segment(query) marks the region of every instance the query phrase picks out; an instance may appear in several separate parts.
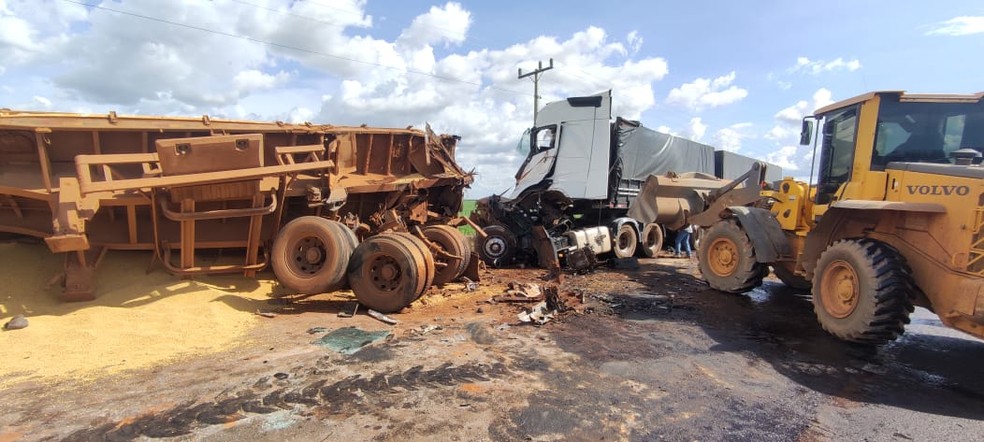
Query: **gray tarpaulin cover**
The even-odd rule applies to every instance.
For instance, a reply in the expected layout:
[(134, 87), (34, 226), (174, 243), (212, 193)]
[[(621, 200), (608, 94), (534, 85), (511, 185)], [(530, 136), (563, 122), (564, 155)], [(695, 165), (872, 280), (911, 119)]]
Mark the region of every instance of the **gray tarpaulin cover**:
[[(715, 164), (716, 162), (715, 176), (725, 179), (736, 179), (749, 170), (754, 162), (761, 161), (749, 157), (732, 152), (726, 151), (715, 151)], [(766, 163), (766, 181), (771, 183), (782, 179), (782, 168), (772, 163)]]
[(638, 180), (643, 181), (651, 174), (664, 175), (668, 172), (699, 172), (714, 174), (714, 147), (655, 131), (641, 126), (638, 122), (618, 118), (615, 125), (617, 143), (613, 143), (614, 155), (613, 172), (621, 171), (619, 177), (623, 180)]

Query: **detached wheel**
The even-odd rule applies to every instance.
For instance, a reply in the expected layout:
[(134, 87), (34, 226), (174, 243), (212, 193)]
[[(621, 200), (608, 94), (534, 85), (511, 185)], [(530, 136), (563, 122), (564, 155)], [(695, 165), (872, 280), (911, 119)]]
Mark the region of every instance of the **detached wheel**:
[(464, 273), (470, 259), (471, 249), (465, 237), (460, 231), (453, 227), (445, 225), (434, 225), (421, 229), (424, 237), (448, 254), (457, 256), (457, 258), (449, 258), (438, 255), (434, 256), (435, 261), (445, 265), (437, 268), (433, 283), (440, 286), (452, 282)]
[(719, 221), (711, 226), (702, 236), (698, 250), (699, 266), (704, 279), (716, 290), (732, 293), (742, 293), (761, 285), (763, 277), (768, 273), (768, 268), (763, 264), (756, 261), (754, 249), (747, 235), (734, 219)]
[(517, 246), (517, 240), (514, 234), (501, 225), (491, 225), (483, 228), (487, 236), (483, 239), (478, 239), (478, 253), (480, 257), (487, 265), (494, 266), (502, 266), (511, 264), (516, 252)]
[(904, 332), (904, 326), (909, 323), (909, 314), (914, 310), (911, 300), (914, 289), (904, 259), (893, 249), (884, 244), (872, 240), (862, 239), (858, 240), (841, 240), (828, 247), (820, 256), (813, 279), (812, 295), (815, 313), (822, 327), (834, 336), (847, 341), (877, 345), (892, 341)]
[(657, 257), (663, 246), (664, 240), (664, 233), (662, 229), (658, 224), (650, 223), (645, 226), (642, 233), (642, 251), (645, 256), (651, 258)]
[(289, 289), (305, 294), (316, 294), (341, 289), (345, 284), (345, 271), (354, 248), (348, 237), (339, 229), (348, 229), (337, 222), (314, 216), (304, 216), (287, 223), (280, 231), (274, 241), (272, 249), (272, 268), (278, 280)]
[(635, 253), (638, 242), (638, 236), (634, 228), (630, 224), (626, 223), (619, 227), (613, 239), (613, 252), (616, 257), (621, 258), (625, 258), (632, 257)]
[(777, 278), (781, 280), (785, 285), (796, 290), (807, 291), (811, 290), (812, 286), (811, 281), (802, 276), (795, 274), (788, 266), (796, 265), (792, 263), (774, 263), (772, 266), (773, 272)]
[(396, 312), (413, 302), (426, 289), (427, 273), (426, 261), (417, 244), (401, 234), (391, 233), (384, 233), (369, 238), (357, 247), (349, 263), (347, 274), (351, 287), (358, 301), (366, 307), (386, 313)]

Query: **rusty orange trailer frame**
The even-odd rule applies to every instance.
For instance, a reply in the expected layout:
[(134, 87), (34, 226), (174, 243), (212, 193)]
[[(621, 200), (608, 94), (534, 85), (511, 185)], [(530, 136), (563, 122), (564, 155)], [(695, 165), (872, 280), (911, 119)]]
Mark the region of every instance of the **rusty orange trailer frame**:
[[(297, 124), (177, 117), (99, 115), (27, 112), (2, 109), (0, 113), (0, 231), (44, 238), (52, 252), (66, 254), (65, 300), (80, 300), (93, 298), (92, 276), (96, 265), (106, 250), (153, 250), (155, 258), (175, 274), (242, 272), (250, 276), (267, 265), (270, 244), (283, 224), (300, 216), (315, 215), (344, 222), (363, 237), (387, 230), (402, 230), (427, 224), (457, 224), (464, 189), (474, 180), (455, 163), (456, 136), (434, 134), (428, 127), (424, 130)], [(243, 264), (203, 266), (196, 264), (196, 249), (233, 248), (246, 250)], [(181, 253), (178, 262), (172, 262), (171, 252), (176, 249)]]

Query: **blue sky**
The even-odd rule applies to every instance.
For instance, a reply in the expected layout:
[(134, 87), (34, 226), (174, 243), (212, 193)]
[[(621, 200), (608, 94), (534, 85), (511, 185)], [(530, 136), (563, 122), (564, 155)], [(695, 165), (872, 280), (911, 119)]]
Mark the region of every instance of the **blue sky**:
[(616, 114), (641, 119), (644, 125), (781, 164), (789, 175), (805, 177), (809, 169), (809, 150), (796, 145), (799, 117), (827, 103), (872, 90), (967, 93), (984, 90), (981, 74), (984, 59), (984, 1), (835, 1), (811, 4), (785, 1), (623, 2), (572, 1), (554, 2), (296, 0), (0, 0), (0, 107), (41, 110), (196, 115), (403, 127), (430, 122), (436, 129), (461, 134), (460, 163), (480, 173), (470, 198), (505, 190), (521, 160), (513, 146), (532, 116), (532, 83), (515, 78), (517, 66), (527, 70), (552, 57), (557, 65), (540, 80), (544, 101), (613, 89)]

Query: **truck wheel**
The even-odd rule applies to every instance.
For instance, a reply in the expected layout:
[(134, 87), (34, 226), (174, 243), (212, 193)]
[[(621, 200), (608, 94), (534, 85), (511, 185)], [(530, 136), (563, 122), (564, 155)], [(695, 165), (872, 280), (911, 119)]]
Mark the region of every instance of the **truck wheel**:
[(731, 293), (741, 293), (761, 285), (763, 277), (767, 274), (768, 270), (765, 265), (756, 261), (754, 249), (747, 235), (734, 219), (719, 221), (710, 227), (702, 236), (698, 253), (699, 267), (704, 278), (713, 289)]
[(303, 294), (315, 294), (341, 289), (345, 284), (345, 271), (353, 250), (350, 240), (340, 229), (346, 227), (336, 222), (315, 216), (302, 216), (288, 223), (281, 229), (274, 241), (272, 249), (272, 268), (277, 278), (285, 287)]
[(349, 263), (347, 273), (350, 285), (358, 301), (366, 307), (385, 313), (396, 312), (408, 305), (420, 296), (426, 288), (427, 276), (427, 268), (425, 259), (416, 243), (401, 234), (391, 233), (384, 233), (369, 238), (357, 247)]
[(437, 268), (433, 283), (440, 286), (453, 281), (463, 274), (467, 266), (471, 251), (463, 234), (455, 228), (447, 225), (434, 225), (426, 227), (422, 230), (424, 237), (445, 252), (459, 258), (450, 258), (435, 256), (435, 261), (445, 265)]
[(433, 284), (436, 273), (436, 267), (433, 255), (426, 243), (419, 238), (409, 233), (400, 232), (395, 234), (408, 242), (421, 254), (421, 267), (423, 270), (424, 278), (418, 293), (414, 299), (418, 298)]
[(787, 265), (795, 265), (792, 263), (776, 263), (772, 265), (773, 272), (778, 279), (779, 279), (787, 286), (794, 289), (804, 291), (808, 291), (812, 288), (812, 284), (809, 280), (802, 276), (795, 274), (791, 269), (787, 268)]
[(909, 324), (909, 314), (914, 310), (911, 300), (914, 289), (905, 260), (893, 249), (884, 244), (872, 240), (862, 239), (858, 240), (841, 240), (828, 247), (820, 256), (813, 279), (812, 295), (815, 313), (823, 329), (841, 339), (849, 341), (877, 345), (892, 341), (903, 333), (905, 324)]
[(657, 257), (663, 246), (664, 238), (664, 234), (662, 229), (658, 224), (650, 223), (645, 226), (642, 233), (641, 250), (646, 257), (653, 258)]
[(632, 225), (626, 223), (619, 227), (613, 240), (613, 251), (615, 256), (619, 258), (628, 258), (634, 256), (638, 241), (638, 236)]
[(480, 239), (478, 243), (478, 252), (480, 257), (487, 265), (494, 266), (503, 266), (511, 264), (512, 260), (515, 255), (517, 247), (517, 241), (515, 235), (504, 227), (500, 225), (492, 225), (484, 228), (483, 229), (487, 235), (484, 239)]

